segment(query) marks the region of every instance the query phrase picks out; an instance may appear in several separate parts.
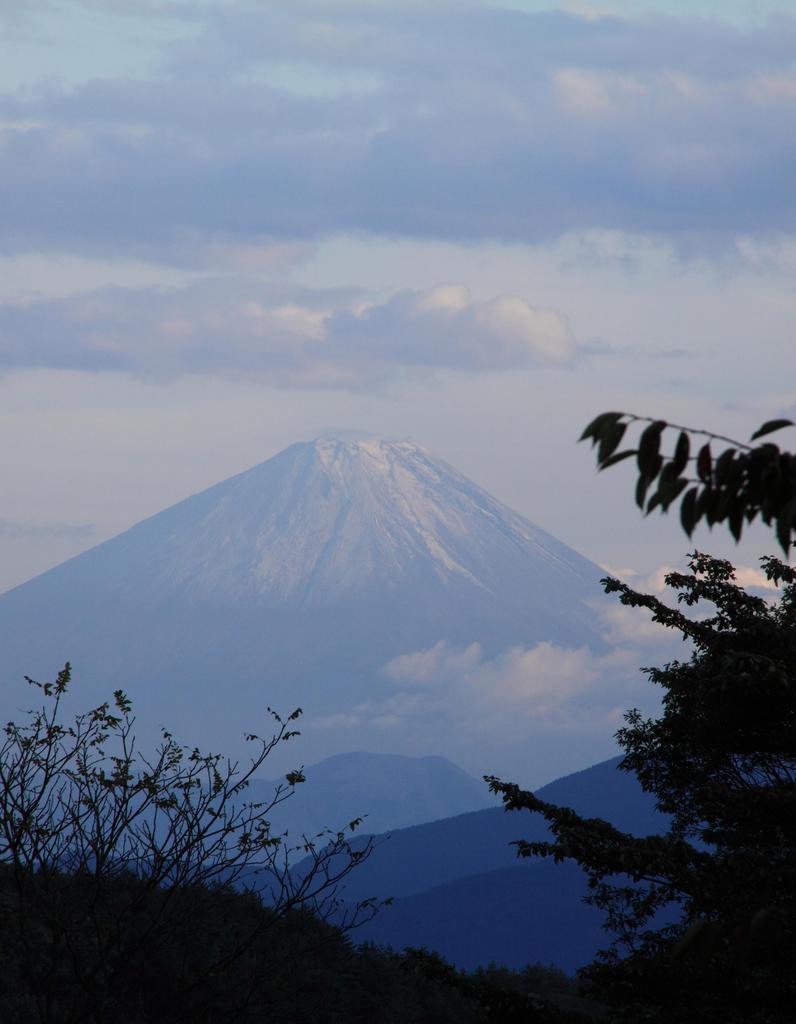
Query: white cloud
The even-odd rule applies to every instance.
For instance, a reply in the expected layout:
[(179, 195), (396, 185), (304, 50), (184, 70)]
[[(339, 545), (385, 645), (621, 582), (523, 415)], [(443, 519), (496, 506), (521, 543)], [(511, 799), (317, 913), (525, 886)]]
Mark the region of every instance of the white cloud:
[(477, 642), (457, 651), (451, 650), (445, 641), (440, 640), (434, 647), (399, 656), (391, 660), (383, 669), (384, 674), (395, 682), (405, 686), (428, 686), (438, 683), (441, 678), (461, 675), (470, 672), (482, 663), (482, 648)]
[(329, 318), (327, 336), (330, 343), (337, 344), (364, 359), (390, 359), (409, 365), (469, 369), (505, 369), (541, 365), (560, 365), (572, 362), (576, 349), (570, 328), (562, 315), (554, 311), (536, 309), (517, 296), (499, 296), (488, 301), (473, 301), (466, 288), (445, 284), (428, 290), (401, 292), (385, 301), (338, 313)]
[[(193, 30), (157, 45), (169, 53), (158, 69), (116, 78), (97, 76), (70, 89), (53, 82), (0, 96), (0, 197), (4, 210), (0, 244), (7, 252), (62, 251), (180, 260), (187, 257), (179, 238), (194, 234), (205, 259), (213, 259), (213, 239), (225, 238), (217, 259), (260, 260), (258, 239), (267, 236), (292, 244), (358, 230), (393, 237), (539, 242), (573, 231), (598, 229), (646, 232), (714, 252), (725, 249), (736, 235), (758, 236), (794, 229), (791, 124), (796, 103), (792, 64), (796, 20), (784, 17), (764, 28), (742, 30), (706, 20), (613, 18), (591, 21), (568, 13), (526, 13), (468, 4), (230, 4), (192, 10)], [(290, 85), (309, 79), (318, 85), (309, 95)], [(341, 80), (369, 84), (340, 90)]]
[(595, 72), (577, 68), (561, 68), (553, 73), (553, 83), (556, 94), (564, 109), (574, 114), (589, 117), (601, 117), (621, 112), (624, 107), (648, 96), (651, 88), (639, 76), (623, 75), (605, 71)]
[[(618, 645), (633, 645), (640, 653), (646, 647), (650, 647), (654, 650), (659, 650), (666, 645), (665, 628), (651, 620), (649, 612), (644, 609), (631, 607), (615, 602), (602, 602), (593, 606), (594, 614), (599, 621), (603, 637), (607, 643)], [(640, 592), (648, 592), (642, 587)], [(683, 652), (678, 648), (678, 655)]]
[(651, 712), (657, 705), (657, 695), (638, 669), (641, 648), (617, 648), (599, 656), (587, 648), (567, 649), (545, 641), (531, 648), (514, 647), (489, 657), (477, 642), (458, 649), (441, 640), (433, 647), (399, 656), (385, 665), (381, 674), (390, 687), (357, 706), (350, 714), (329, 716), (308, 722), (310, 729), (323, 732), (343, 727), (354, 732), (373, 727), (396, 736), (411, 736), (420, 749), (432, 749), (435, 735), (445, 735), (449, 744), (478, 747), (493, 752), (503, 747), (513, 754), (539, 742), (551, 745), (573, 741), (606, 749), (627, 708), (637, 705)]
[(467, 707), (471, 713), (474, 705), (493, 714), (523, 712), (537, 719), (578, 713), (573, 700), (589, 693), (607, 665), (616, 667), (617, 655), (595, 656), (588, 648), (566, 649), (545, 641), (529, 649), (520, 647), (510, 648), (495, 658), (487, 658), (479, 644), (474, 643), (462, 649), (451, 648), (446, 642), (441, 641), (431, 649), (397, 657), (384, 667), (383, 673), (401, 688), (428, 690), (445, 688), (460, 709)]
[(205, 280), (182, 289), (104, 289), (64, 298), (0, 305), (0, 368), (42, 367), (129, 372), (154, 378), (203, 373), (257, 373), (266, 381), (280, 386), (353, 387), (386, 381), (402, 370), (428, 374), (436, 370), (453, 369), (468, 372), (569, 364), (577, 350), (567, 321), (558, 312), (536, 309), (519, 297), (504, 296), (476, 302), (463, 287), (451, 286), (404, 292), (378, 302), (338, 291), (313, 291), (227, 279)]
[(740, 566), (735, 566), (735, 582), (743, 588), (776, 591), (780, 589), (774, 582), (768, 579), (760, 569), (742, 565)]
[[(645, 663), (660, 662), (674, 657), (681, 658), (688, 657), (689, 647), (683, 643), (680, 634), (652, 621), (649, 610), (625, 605), (615, 601), (599, 601), (592, 604), (593, 612), (600, 623), (601, 633), (607, 643), (620, 647), (633, 646), (644, 657)], [(665, 583), (667, 574), (690, 572), (684, 561), (679, 567), (663, 565), (643, 576), (629, 568), (614, 570), (607, 566), (602, 566), (608, 574), (626, 582), (638, 593), (657, 597), (662, 603), (696, 619), (703, 618), (710, 614), (702, 604), (692, 609), (677, 602), (677, 592)], [(744, 589), (768, 591), (772, 596), (780, 589), (758, 568), (734, 562), (736, 584)]]
[[(606, 565), (601, 566), (608, 574), (626, 582), (630, 581), (633, 589), (641, 593), (654, 595), (665, 600), (673, 600), (675, 592), (666, 582), (666, 577), (673, 573), (686, 573), (690, 571), (684, 559), (680, 566), (660, 565), (644, 577), (630, 567), (616, 570)], [(733, 563), (736, 584), (742, 588), (778, 590), (778, 586), (768, 579), (760, 568)]]

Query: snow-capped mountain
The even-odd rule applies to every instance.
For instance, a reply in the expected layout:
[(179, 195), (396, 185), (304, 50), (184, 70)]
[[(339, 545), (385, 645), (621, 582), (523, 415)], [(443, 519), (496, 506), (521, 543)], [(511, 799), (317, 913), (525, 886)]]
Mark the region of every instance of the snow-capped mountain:
[[(0, 596), (0, 645), (4, 680), (1, 715), (30, 701), (15, 682), (25, 674), (48, 679), (69, 658), (83, 704), (123, 686), (137, 702), (140, 723), (166, 723), (191, 739), (217, 748), (252, 726), (241, 718), (269, 705), (288, 712), (298, 704), (331, 722), (385, 690), (384, 666), (391, 660), (445, 642), (453, 649), (477, 643), (486, 654), (545, 641), (571, 646), (601, 646), (587, 602), (597, 596), (600, 569), (499, 502), (442, 461), (411, 442), (318, 440), (294, 445), (273, 458), (145, 520), (124, 533)], [(354, 737), (347, 746), (364, 746), (367, 737)], [(335, 753), (332, 741), (319, 754)]]

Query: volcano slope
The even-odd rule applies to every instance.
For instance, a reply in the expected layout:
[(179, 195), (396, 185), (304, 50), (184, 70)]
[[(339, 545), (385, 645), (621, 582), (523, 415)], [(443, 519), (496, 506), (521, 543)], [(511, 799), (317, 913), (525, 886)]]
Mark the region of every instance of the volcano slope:
[[(157, 514), (116, 537), (0, 596), (0, 647), (3, 653), (0, 717), (7, 718), (32, 701), (18, 684), (24, 674), (49, 680), (68, 658), (73, 663), (78, 702), (83, 708), (123, 687), (135, 701), (139, 731), (166, 725), (207, 749), (235, 749), (245, 728), (263, 732), (266, 705), (287, 713), (299, 704), (318, 716), (344, 716), (388, 687), (383, 666), (399, 656), (428, 649), (442, 641), (454, 647), (478, 643), (487, 656), (513, 647), (546, 641), (563, 646), (603, 648), (589, 603), (599, 595), (599, 568), (486, 493), (447, 464), (411, 442), (321, 440), (294, 445), (269, 460)], [(316, 756), (377, 745), (362, 734), (346, 744), (335, 741), (332, 728)]]

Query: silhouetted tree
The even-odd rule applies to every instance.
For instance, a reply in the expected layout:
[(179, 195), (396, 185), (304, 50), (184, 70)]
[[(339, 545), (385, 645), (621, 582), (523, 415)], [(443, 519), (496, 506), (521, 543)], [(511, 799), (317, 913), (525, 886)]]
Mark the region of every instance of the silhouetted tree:
[(676, 609), (611, 577), (602, 581), (607, 592), (618, 593), (623, 604), (649, 609), (653, 620), (679, 632), (692, 646), (691, 658), (644, 670), (663, 691), (662, 714), (649, 719), (632, 710), (617, 737), (625, 753), (619, 768), (634, 773), (645, 790), (655, 795), (659, 809), (672, 817), (668, 833), (640, 839), (623, 833), (604, 821), (586, 819), (493, 777), (488, 780), (509, 810), (526, 809), (544, 816), (553, 832), (550, 842), (517, 842), (519, 855), (574, 859), (588, 874), (592, 902), (605, 910), (614, 944), (584, 973), (599, 998), (613, 1007), (613, 1019), (629, 1022), (791, 1024), (796, 1017), (796, 570), (771, 557), (762, 560), (767, 579), (783, 586), (779, 599), (771, 602), (736, 585), (731, 563), (694, 552), (688, 573), (669, 573), (665, 582), (679, 592)]
[[(310, 867), (298, 875), (291, 873), (289, 837), (273, 833), (269, 814), (304, 780), (300, 770), (289, 773), (265, 804), (246, 801), (247, 784), (276, 746), (294, 737), (299, 708), (284, 720), (272, 712), (276, 732), (269, 739), (247, 736), (254, 752), (246, 767), (178, 744), (167, 730), (151, 758), (136, 750), (132, 704), (121, 690), (113, 700), (63, 723), (61, 713), (71, 674), (68, 663), (53, 683), (28, 682), (45, 699), (42, 708), (29, 712), (23, 724), (7, 723), (0, 749), (0, 924), (4, 959), (0, 981), (0, 1019), (51, 1022), (146, 1020), (152, 1017), (120, 1016), (119, 1007), (127, 1004), (146, 978), (159, 977), (162, 995), (174, 1009), (171, 1019), (200, 1019), (185, 1015), (197, 992), (208, 993), (209, 979), (224, 977), (227, 989), (255, 993), (269, 962), (262, 939), (284, 917), (306, 907), (322, 917), (333, 910), (344, 928), (373, 909), (368, 899), (340, 915), (335, 887), (371, 850), (370, 840), (353, 848), (346, 837), (356, 826), (299, 840), (298, 849), (310, 856)], [(248, 904), (232, 897), (233, 886), (251, 888)], [(186, 936), (193, 936), (198, 953), (186, 958)]]

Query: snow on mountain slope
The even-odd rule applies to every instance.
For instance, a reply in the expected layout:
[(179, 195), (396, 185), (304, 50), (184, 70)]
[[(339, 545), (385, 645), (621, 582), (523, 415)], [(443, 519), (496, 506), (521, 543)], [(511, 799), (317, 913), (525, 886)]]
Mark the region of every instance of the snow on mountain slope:
[(128, 589), (145, 581), (147, 589), (164, 593), (187, 590), (196, 595), (228, 599), (272, 599), (280, 603), (329, 603), (375, 585), (393, 590), (415, 573), (432, 573), (442, 582), (464, 582), (495, 594), (501, 587), (500, 556), (530, 558), (577, 585), (595, 576), (596, 568), (481, 490), (449, 466), (410, 442), (345, 442), (321, 438), (310, 444), (295, 444), (276, 457), (160, 513), (68, 564), (96, 559), (107, 569), (116, 568), (115, 586)]
[[(318, 440), (294, 445), (268, 461), (181, 502), (91, 550), (0, 596), (0, 643), (5, 681), (0, 714), (27, 701), (11, 684), (25, 674), (49, 678), (67, 658), (75, 665), (77, 684), (88, 701), (121, 685), (137, 700), (141, 724), (169, 723), (189, 738), (218, 748), (250, 727), (240, 716), (259, 714), (266, 704), (290, 711), (298, 703), (328, 720), (361, 706), (389, 686), (383, 667), (394, 659), (445, 642), (452, 650), (478, 644), (486, 656), (544, 641), (571, 647), (602, 648), (590, 603), (599, 594), (600, 569), (499, 502), (442, 461), (411, 442)], [(340, 751), (328, 734), (318, 756)], [(343, 749), (365, 745), (367, 737), (349, 736)]]

